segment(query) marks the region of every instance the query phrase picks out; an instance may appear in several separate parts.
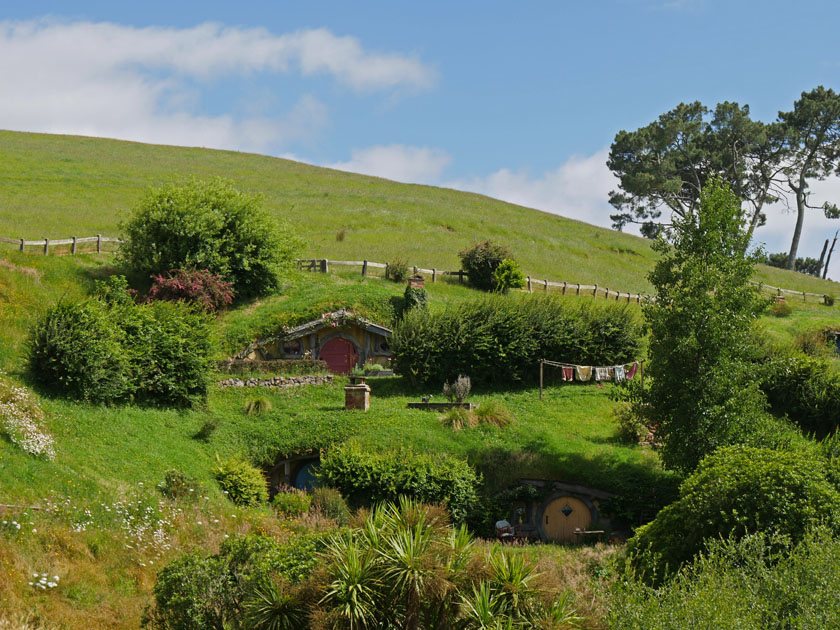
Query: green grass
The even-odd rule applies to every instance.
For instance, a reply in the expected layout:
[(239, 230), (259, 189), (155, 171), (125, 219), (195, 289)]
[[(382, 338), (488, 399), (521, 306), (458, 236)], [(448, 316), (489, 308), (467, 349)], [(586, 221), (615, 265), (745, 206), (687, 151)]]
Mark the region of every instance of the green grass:
[[(510, 245), (525, 273), (537, 278), (603, 286), (627, 292), (650, 291), (646, 275), (656, 257), (645, 239), (469, 193), (440, 188), (399, 183), (259, 155), (203, 149), (162, 146), (94, 138), (0, 131), (0, 237), (36, 239), (102, 234), (117, 236), (119, 221), (125, 219), (149, 187), (189, 176), (208, 177), (223, 175), (245, 190), (263, 195), (267, 208), (294, 224), (307, 243), (303, 256), (386, 262), (398, 258), (419, 266), (458, 269), (457, 251), (488, 237)], [(787, 288), (840, 295), (840, 285), (783, 270), (761, 267), (757, 279)], [(340, 241), (335, 237), (343, 228), (345, 237)]]

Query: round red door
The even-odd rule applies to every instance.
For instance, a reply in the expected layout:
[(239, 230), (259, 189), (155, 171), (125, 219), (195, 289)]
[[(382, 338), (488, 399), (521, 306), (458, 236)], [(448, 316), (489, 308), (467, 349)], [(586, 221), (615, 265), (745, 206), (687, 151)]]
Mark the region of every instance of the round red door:
[(345, 339), (337, 338), (333, 338), (326, 343), (321, 349), (320, 354), (320, 358), (326, 362), (330, 372), (341, 374), (348, 374), (351, 369), (357, 365), (358, 361), (358, 354), (353, 344)]

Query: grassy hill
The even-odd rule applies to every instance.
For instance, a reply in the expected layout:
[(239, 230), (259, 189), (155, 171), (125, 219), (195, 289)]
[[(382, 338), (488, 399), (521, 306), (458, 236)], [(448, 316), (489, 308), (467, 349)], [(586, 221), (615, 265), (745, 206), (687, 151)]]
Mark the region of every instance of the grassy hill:
[[(118, 234), (118, 226), (149, 187), (184, 177), (227, 177), (244, 190), (264, 195), (266, 206), (295, 225), (306, 240), (305, 256), (387, 262), (398, 257), (415, 265), (451, 269), (458, 268), (457, 252), (476, 241), (491, 238), (509, 244), (526, 273), (538, 278), (604, 286), (631, 292), (650, 290), (645, 276), (655, 257), (647, 240), (478, 195), (440, 188), (399, 183), (259, 155), (213, 150), (152, 145), (105, 139), (0, 131), (0, 237), (33, 239)], [(756, 278), (766, 283), (817, 293), (840, 294), (840, 285), (783, 270), (761, 267)]]
[[(533, 386), (475, 392), (474, 402), (497, 400), (509, 408), (516, 420), (507, 428), (483, 427), (456, 432), (440, 423), (435, 414), (406, 409), (407, 402), (437, 391), (414, 389), (398, 379), (372, 381), (372, 409), (367, 414), (342, 410), (344, 378), (330, 386), (276, 391), (212, 390), (205, 405), (186, 411), (135, 406), (96, 406), (43, 395), (37, 397), (57, 446), (55, 461), (34, 458), (0, 438), (0, 611), (30, 612), (60, 628), (137, 628), (160, 565), (188, 548), (214, 551), (227, 536), (256, 531), (288, 538), (298, 525), (279, 520), (269, 508), (235, 509), (217, 487), (210, 473), (216, 457), (239, 456), (269, 466), (276, 456), (354, 438), (371, 450), (389, 450), (398, 445), (467, 458), (484, 476), (487, 490), (495, 490), (520, 477), (561, 479), (616, 491), (670, 484), (653, 451), (619, 441), (610, 387), (550, 385), (542, 401)], [(414, 264), (456, 269), (458, 250), (478, 239), (493, 238), (510, 244), (528, 274), (640, 292), (649, 289), (645, 276), (655, 258), (646, 240), (471, 194), (430, 187), (401, 184), (257, 155), (147, 145), (98, 139), (0, 132), (0, 236), (33, 238), (116, 234), (119, 222), (150, 186), (188, 175), (228, 177), (243, 189), (264, 194), (267, 206), (295, 224), (306, 243), (306, 256), (387, 261), (398, 257)], [(48, 256), (18, 253), (8, 244), (0, 249), (0, 367), (15, 383), (28, 383), (23, 361), (29, 325), (43, 310), (61, 299), (77, 300), (90, 294), (94, 281), (115, 272), (111, 255)], [(336, 302), (386, 313), (404, 286), (342, 270), (330, 274), (290, 273), (278, 294), (232, 310), (218, 319), (217, 357), (226, 357), (294, 313)], [(839, 308), (792, 301), (793, 315), (785, 319), (765, 318), (769, 334), (781, 340), (808, 328), (832, 325)], [(164, 501), (155, 487), (173, 467), (198, 480), (200, 498), (193, 503)], [(840, 296), (840, 285), (764, 267), (756, 275), (763, 283)], [(478, 296), (474, 290), (447, 281), (427, 285), (431, 309)], [(274, 410), (264, 417), (244, 414), (245, 403), (256, 396), (268, 396)], [(61, 576), (60, 585), (45, 593), (29, 583), (35, 573)]]

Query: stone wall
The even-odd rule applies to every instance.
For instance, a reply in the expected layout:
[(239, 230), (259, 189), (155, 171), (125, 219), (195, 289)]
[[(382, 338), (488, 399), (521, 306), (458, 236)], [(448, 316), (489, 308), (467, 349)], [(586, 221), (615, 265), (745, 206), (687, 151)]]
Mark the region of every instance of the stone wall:
[(331, 384), (334, 379), (333, 375), (306, 375), (304, 376), (278, 376), (266, 378), (230, 378), (224, 379), (218, 382), (218, 387), (223, 389), (233, 387), (291, 387), (309, 385), (324, 385)]

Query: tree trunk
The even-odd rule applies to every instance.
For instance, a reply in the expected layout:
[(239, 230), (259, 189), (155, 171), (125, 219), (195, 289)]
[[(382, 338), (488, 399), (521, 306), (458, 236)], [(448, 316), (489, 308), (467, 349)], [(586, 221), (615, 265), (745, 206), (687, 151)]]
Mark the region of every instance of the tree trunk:
[(826, 239), (821, 254), (816, 274), (815, 274), (817, 278), (821, 277), (822, 270), (826, 252), (828, 247), (829, 239)]
[(789, 253), (787, 268), (793, 270), (794, 268), (803, 224), (806, 205), (806, 196), (804, 190), (804, 186), (800, 188), (793, 188), (796, 194), (797, 214), (797, 219)]
[(838, 237), (838, 232), (836, 232), (830, 249), (823, 269), (822, 278), (825, 279), (827, 274), (827, 271), (832, 253)]

